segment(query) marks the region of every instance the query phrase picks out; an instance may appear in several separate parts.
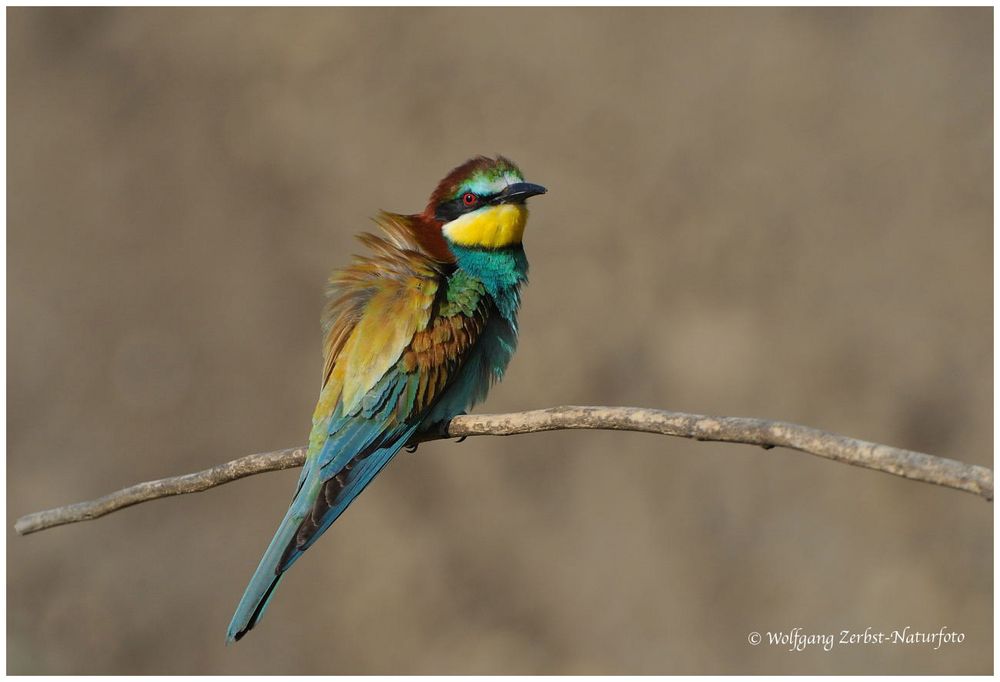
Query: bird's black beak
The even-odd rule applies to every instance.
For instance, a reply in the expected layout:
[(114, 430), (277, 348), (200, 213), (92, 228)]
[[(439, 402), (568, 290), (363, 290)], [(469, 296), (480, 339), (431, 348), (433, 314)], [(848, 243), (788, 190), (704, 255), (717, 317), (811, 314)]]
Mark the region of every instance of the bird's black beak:
[(525, 182), (509, 184), (502, 192), (493, 197), (491, 203), (496, 204), (508, 203), (517, 204), (522, 204), (528, 198), (537, 195), (543, 194), (547, 192), (546, 188), (540, 185)]

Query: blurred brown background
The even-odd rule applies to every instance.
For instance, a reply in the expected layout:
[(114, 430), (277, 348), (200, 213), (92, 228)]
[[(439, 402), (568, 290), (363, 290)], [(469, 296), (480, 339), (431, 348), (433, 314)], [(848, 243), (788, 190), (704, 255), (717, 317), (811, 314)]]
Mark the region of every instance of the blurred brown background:
[[(378, 209), (418, 211), (440, 176), (473, 153), (507, 154), (551, 193), (534, 201), (526, 246), (532, 265), (520, 351), (483, 410), (505, 411), (569, 403), (627, 405), (784, 419), (984, 465), (992, 463), (992, 10), (456, 9), (21, 9), (8, 10), (8, 673), (990, 673), (992, 668), (992, 507), (975, 497), (792, 453), (628, 434), (570, 432), (428, 444), (393, 463), (286, 579), (261, 626), (237, 646), (223, 647), (227, 620), (291, 496), (297, 472), (270, 474), (21, 539), (11, 529), (19, 514), (92, 497), (140, 480), (193, 471), (236, 456), (304, 443), (320, 376), (318, 319), (326, 275), (359, 248), (352, 238)], [(811, 648), (800, 653), (746, 643), (750, 631), (858, 632), (867, 628), (965, 632), (962, 645)]]

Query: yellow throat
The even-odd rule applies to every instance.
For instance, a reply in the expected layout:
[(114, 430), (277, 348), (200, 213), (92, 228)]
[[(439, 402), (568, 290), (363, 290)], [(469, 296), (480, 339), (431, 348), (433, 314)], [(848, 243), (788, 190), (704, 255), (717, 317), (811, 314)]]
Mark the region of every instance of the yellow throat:
[(528, 213), (525, 204), (499, 204), (467, 213), (444, 225), (442, 229), (445, 236), (456, 245), (471, 248), (500, 248), (521, 243)]

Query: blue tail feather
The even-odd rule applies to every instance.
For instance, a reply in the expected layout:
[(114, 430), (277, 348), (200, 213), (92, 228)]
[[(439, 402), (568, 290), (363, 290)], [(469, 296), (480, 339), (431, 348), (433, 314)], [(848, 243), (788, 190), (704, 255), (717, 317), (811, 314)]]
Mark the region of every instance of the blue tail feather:
[[(283, 574), (333, 523), (402, 447), (417, 429), (417, 425), (394, 429), (387, 433), (369, 421), (349, 425), (330, 437), (316, 456), (308, 458), (297, 493), (250, 581), (238, 606), (229, 627), (226, 641), (237, 641), (260, 620)], [(349, 471), (343, 486), (317, 523), (311, 521), (314, 508), (326, 484), (360, 453), (364, 455)], [(298, 537), (300, 530), (309, 537)]]
[[(302, 546), (298, 554), (307, 549), (324, 533), (392, 458), (399, 452), (416, 430), (416, 426), (408, 428), (400, 437), (393, 438), (391, 442), (377, 449), (360, 462), (358, 466), (350, 472), (347, 478), (347, 483), (337, 498), (336, 502), (324, 515), (319, 527)], [(283, 569), (290, 565), (294, 559), (290, 559), (285, 565)]]
[(302, 520), (309, 511), (317, 489), (315, 477), (309, 476), (313, 481), (304, 480), (255, 571), (245, 591), (230, 623), (227, 635), (227, 641), (237, 641), (256, 624), (261, 617), (281, 577), (280, 564), (287, 546), (294, 541), (296, 532)]

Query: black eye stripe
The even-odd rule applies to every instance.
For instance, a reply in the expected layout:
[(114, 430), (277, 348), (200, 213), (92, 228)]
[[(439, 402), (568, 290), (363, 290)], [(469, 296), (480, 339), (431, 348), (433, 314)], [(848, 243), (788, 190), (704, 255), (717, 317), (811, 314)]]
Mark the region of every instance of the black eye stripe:
[(445, 222), (449, 222), (459, 217), (464, 214), (478, 209), (484, 206), (492, 204), (497, 194), (486, 195), (484, 196), (477, 195), (480, 200), (471, 206), (465, 206), (463, 198), (468, 192), (464, 192), (457, 198), (449, 201), (443, 202), (437, 206), (435, 213), (435, 217), (438, 221)]

